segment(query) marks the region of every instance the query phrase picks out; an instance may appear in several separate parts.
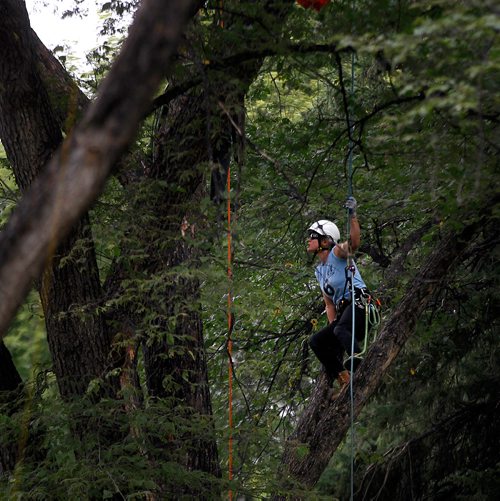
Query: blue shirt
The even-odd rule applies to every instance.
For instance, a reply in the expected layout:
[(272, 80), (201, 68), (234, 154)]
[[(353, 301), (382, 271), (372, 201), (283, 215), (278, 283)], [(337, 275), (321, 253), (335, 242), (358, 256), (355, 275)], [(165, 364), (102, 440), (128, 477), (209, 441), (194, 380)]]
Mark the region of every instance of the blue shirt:
[[(350, 295), (349, 286), (346, 286), (346, 275), (347, 259), (343, 259), (336, 256), (332, 248), (325, 263), (319, 263), (315, 269), (315, 274), (321, 289), (323, 293), (331, 299), (335, 304), (343, 298), (349, 299)], [(354, 262), (355, 272), (353, 281), (356, 288), (365, 288), (366, 286)]]

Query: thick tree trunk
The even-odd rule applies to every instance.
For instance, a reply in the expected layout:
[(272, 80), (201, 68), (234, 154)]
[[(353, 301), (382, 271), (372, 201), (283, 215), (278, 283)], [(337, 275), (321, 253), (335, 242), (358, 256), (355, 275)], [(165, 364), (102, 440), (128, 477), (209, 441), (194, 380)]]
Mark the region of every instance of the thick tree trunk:
[[(50, 263), (43, 272), (40, 290), (41, 300), (45, 316), (48, 343), (61, 396), (67, 398), (83, 395), (92, 379), (103, 377), (110, 368), (109, 354), (111, 347), (111, 337), (103, 314), (97, 312), (102, 301), (102, 294), (90, 225), (86, 214), (68, 237), (58, 248)], [(113, 383), (113, 388), (106, 389), (107, 393), (114, 394), (116, 387), (116, 379), (107, 380)]]
[[(48, 339), (61, 396), (67, 398), (84, 393), (91, 379), (102, 375), (106, 368), (106, 360), (110, 345), (109, 339), (102, 316), (94, 313), (97, 305), (101, 299), (101, 291), (92, 235), (90, 229), (88, 215), (84, 214), (67, 239), (56, 249), (56, 242), (50, 243), (52, 252), (38, 286), (44, 313)], [(22, 192), (26, 191), (62, 142), (61, 128), (52, 110), (47, 92), (37, 70), (34, 40), (24, 3), (17, 0), (9, 0), (3, 4), (0, 19), (1, 43), (3, 52), (0, 61), (0, 116), (0, 134), (16, 179)]]
[[(149, 198), (149, 210), (156, 215), (151, 226), (141, 226), (141, 231), (147, 234), (152, 243), (148, 249), (147, 258), (142, 264), (142, 272), (151, 277), (164, 273), (166, 269), (171, 270), (155, 293), (155, 297), (149, 307), (157, 313), (157, 329), (151, 330), (143, 344), (147, 388), (151, 396), (168, 400), (181, 407), (184, 413), (192, 413), (194, 419), (207, 421), (206, 427), (198, 436), (184, 437), (181, 441), (186, 452), (184, 466), (190, 470), (204, 471), (212, 475), (220, 476), (217, 449), (214, 435), (207, 432), (212, 425), (211, 421), (212, 413), (201, 318), (199, 279), (179, 270), (186, 269), (193, 270), (197, 268), (199, 251), (188, 242), (192, 238), (197, 239), (202, 232), (204, 225), (201, 213), (197, 210), (203, 191), (204, 172), (200, 164), (209, 160), (205, 124), (206, 113), (203, 97), (194, 95), (181, 97), (169, 107), (170, 112), (160, 131), (154, 162), (148, 174), (153, 178), (168, 182), (153, 198)], [(214, 133), (216, 138), (221, 136), (218, 128)], [(179, 185), (184, 189), (181, 193), (178, 189)]]
[[(100, 193), (112, 167), (134, 137), (140, 120), (148, 106), (173, 54), (184, 23), (190, 13), (191, 2), (184, 0), (171, 1), (161, 0), (150, 0), (144, 2), (120, 56), (101, 87), (98, 99), (88, 111), (78, 129), (70, 136), (57, 156), (53, 158), (22, 199), (0, 236), (0, 279), (3, 285), (0, 291), (0, 333), (4, 333), (11, 319), (28, 290), (32, 281), (39, 276), (56, 243), (60, 242)], [(11, 8), (13, 0), (1, 3), (0, 18), (8, 14), (7, 7)], [(1, 30), (2, 36), (9, 34), (9, 30)], [(164, 12), (170, 12), (170, 17), (163, 16)]]
[[(413, 332), (418, 319), (434, 293), (439, 287), (445, 275), (456, 263), (474, 234), (481, 226), (477, 220), (457, 232), (449, 232), (436, 242), (435, 248), (409, 285), (405, 295), (384, 324), (376, 342), (369, 351), (363, 363), (355, 374), (354, 383), (354, 418), (358, 415), (376, 389), (387, 370)], [(314, 486), (350, 427), (350, 393), (348, 388), (333, 402), (328, 399), (329, 394), (325, 380), (321, 379), (285, 448), (280, 473), (285, 480), (283, 484), (284, 489), (292, 485), (296, 485), (307, 488)], [(285, 499), (287, 496), (275, 495), (274, 499)]]
[[(199, 280), (179, 278), (174, 286), (167, 287), (167, 309), (176, 322), (172, 329), (167, 327), (164, 321), (160, 323), (163, 331), (154, 335), (154, 341), (148, 340), (144, 344), (145, 365), (147, 369), (147, 386), (151, 396), (159, 398), (166, 398), (180, 409), (185, 419), (195, 419), (201, 426), (197, 434), (181, 437), (177, 437), (185, 451), (185, 466), (190, 470), (203, 471), (215, 476), (220, 476), (217, 447), (214, 434), (209, 432), (213, 426), (211, 401), (208, 380), (208, 375), (203, 338), (203, 332), (200, 314), (199, 301), (194, 302), (199, 295)], [(168, 297), (169, 292), (172, 296)]]
[[(190, 1), (146, 0), (120, 58), (103, 86), (99, 101), (87, 115), (79, 131), (73, 133), (65, 147), (42, 169), (61, 140), (60, 126), (52, 115), (47, 95), (34, 68), (33, 49), (27, 36), (28, 21), (23, 1), (7, 0), (0, 5), (0, 44), (2, 51), (0, 58), (0, 131), (19, 184), (26, 191), (0, 237), (0, 334), (4, 333), (14, 313), (33, 282), (45, 268), (41, 282), (42, 302), (46, 311), (49, 338), (62, 395), (71, 396), (85, 392), (90, 377), (102, 375), (109, 346), (108, 337), (93, 337), (101, 328), (95, 324), (95, 294), (100, 290), (93, 250), (87, 252), (91, 239), (88, 224), (78, 223), (85, 211), (100, 192), (112, 166), (130, 142), (158, 84), (173, 54), (185, 20), (190, 13)], [(70, 230), (75, 223), (84, 239), (73, 252), (70, 259), (61, 260), (76, 240)], [(82, 258), (82, 249), (94, 262), (84, 264), (91, 272), (72, 267), (71, 258)], [(70, 312), (75, 296), (89, 308)], [(15, 458), (10, 454), (5, 458), (10, 469)], [(57, 288), (63, 281), (67, 287), (64, 292)], [(77, 336), (60, 338), (62, 332)], [(59, 330), (55, 337), (49, 334), (54, 328)], [(15, 143), (21, 127), (20, 144)], [(56, 247), (70, 235), (56, 252)], [(73, 323), (84, 325), (83, 331)]]
[[(165, 229), (165, 238), (155, 238), (159, 246), (149, 248), (149, 255), (157, 257), (142, 263), (148, 275), (160, 273), (166, 266), (174, 270), (178, 267), (196, 268), (199, 251), (181, 238), (181, 228), (184, 223), (187, 236), (196, 242), (207, 226), (197, 208), (204, 193), (204, 181), (207, 175), (212, 175), (211, 198), (217, 202), (224, 198), (225, 182), (231, 151), (232, 126), (228, 117), (221, 109), (220, 103), (235, 117), (243, 107), (244, 95), (257, 75), (264, 59), (257, 59), (228, 68), (224, 74), (215, 72), (210, 79), (210, 85), (203, 85), (173, 100), (165, 108), (155, 142), (153, 160), (148, 172), (149, 177), (169, 183), (151, 205), (160, 221), (160, 227)], [(145, 340), (144, 347), (147, 384), (150, 395), (167, 398), (172, 397), (190, 407), (201, 416), (212, 416), (199, 303), (199, 279), (180, 275), (171, 279), (171, 283), (164, 283), (163, 304), (158, 304), (157, 311), (163, 311), (164, 319), (159, 321), (163, 331)], [(185, 465), (191, 469), (199, 469), (219, 476), (215, 441), (196, 439), (189, 447)], [(270, 17), (275, 16), (281, 23), (294, 3), (276, 5), (266, 1), (265, 8)], [(252, 43), (262, 43), (268, 32), (258, 35), (261, 25), (248, 26), (249, 33), (254, 29)], [(229, 48), (222, 46), (214, 51), (217, 56), (223, 57)], [(228, 16), (225, 20), (225, 30), (231, 31), (233, 20)], [(158, 225), (158, 218), (147, 232), (153, 235)], [(174, 326), (169, 330), (166, 319), (175, 319)], [(193, 67), (206, 72), (201, 62)], [(173, 243), (165, 247), (165, 241)]]

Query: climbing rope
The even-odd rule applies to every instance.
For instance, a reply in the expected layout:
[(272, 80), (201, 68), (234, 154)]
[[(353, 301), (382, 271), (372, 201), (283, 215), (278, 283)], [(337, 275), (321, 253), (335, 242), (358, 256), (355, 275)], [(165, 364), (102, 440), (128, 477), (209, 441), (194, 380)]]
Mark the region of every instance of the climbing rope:
[[(355, 270), (350, 242), (350, 233), (351, 225), (349, 208), (347, 211), (347, 219), (348, 251), (348, 268), (350, 275), (352, 319), (350, 375), (349, 387), (350, 389), (350, 439), (351, 444), (350, 465), (350, 499), (353, 501), (354, 497), (354, 465), (355, 443), (354, 414), (354, 359), (355, 333), (355, 297), (354, 278)], [(353, 144), (352, 135), (354, 128), (351, 118), (351, 114), (348, 112), (347, 120), (349, 140), (348, 145), (348, 196), (353, 196)], [(351, 54), (351, 86), (350, 93), (351, 101), (354, 95), (355, 57), (354, 51)]]
[[(358, 353), (354, 353), (356, 328), (355, 319), (356, 303), (354, 282), (355, 268), (352, 251), (350, 243), (351, 215), (347, 208), (347, 233), (349, 241), (347, 266), (348, 274), (348, 280), (350, 281), (352, 314), (351, 353), (349, 360), (350, 382), (349, 380), (350, 396), (350, 440), (351, 444), (350, 459), (350, 499), (353, 501), (354, 497), (354, 467), (355, 445), (354, 406), (354, 363), (366, 352), (368, 343), (368, 334), (372, 330), (374, 341), (380, 322), (379, 304), (378, 300), (372, 301), (372, 295), (361, 296), (359, 300), (363, 304), (365, 311), (365, 328), (364, 345), (362, 351)], [(347, 115), (348, 135), (349, 139), (348, 146), (348, 196), (353, 196), (353, 152), (354, 146), (353, 137), (354, 125), (351, 116), (349, 104), (352, 103), (355, 89), (355, 53), (351, 52), (351, 71), (350, 102), (346, 107)]]
[[(226, 186), (227, 184), (227, 275), (228, 283), (227, 306), (227, 325), (228, 329), (227, 340), (228, 370), (228, 479), (230, 483), (233, 478), (233, 365), (232, 354), (233, 346), (232, 333), (234, 325), (234, 318), (232, 310), (232, 246), (231, 223), (231, 168), (228, 164)], [(223, 9), (224, 7), (223, 0), (218, 0), (216, 12), (218, 17), (217, 22), (219, 28), (224, 29)], [(228, 499), (232, 501), (233, 497), (232, 489), (228, 489)]]

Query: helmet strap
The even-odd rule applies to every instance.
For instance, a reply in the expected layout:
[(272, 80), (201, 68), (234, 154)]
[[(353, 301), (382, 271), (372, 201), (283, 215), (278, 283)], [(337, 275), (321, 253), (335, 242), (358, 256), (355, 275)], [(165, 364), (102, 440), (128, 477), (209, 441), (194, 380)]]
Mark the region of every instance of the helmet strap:
[(331, 250), (335, 245), (334, 241), (330, 243), (330, 245), (325, 247), (321, 245), (319, 238), (318, 240), (319, 246), (315, 253), (315, 254), (319, 254), (321, 252), (326, 250), (331, 251)]

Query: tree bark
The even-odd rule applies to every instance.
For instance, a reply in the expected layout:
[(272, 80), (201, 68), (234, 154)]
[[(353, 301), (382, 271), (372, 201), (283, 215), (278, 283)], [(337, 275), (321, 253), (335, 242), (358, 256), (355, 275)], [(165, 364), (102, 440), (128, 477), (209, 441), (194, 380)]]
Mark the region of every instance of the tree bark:
[[(11, 216), (0, 238), (0, 332), (4, 333), (12, 317), (29, 289), (30, 285), (39, 275), (56, 244), (62, 240), (100, 193), (112, 167), (134, 137), (140, 120), (149, 105), (153, 95), (172, 57), (183, 26), (190, 12), (191, 2), (187, 0), (146, 0), (137, 15), (129, 36), (118, 59), (103, 83), (97, 100), (87, 112), (80, 126), (71, 135), (24, 196)], [(2, 16), (13, 0), (2, 3)]]
[(58, 60), (52, 53), (41, 41), (35, 32), (31, 29), (31, 35), (32, 41), (36, 55), (37, 68), (39, 72), (45, 88), (48, 92), (53, 111), (62, 130), (68, 134), (79, 119), (80, 119), (90, 102), (89, 98), (83, 93), (72, 78)]
[[(109, 337), (101, 314), (93, 314), (102, 296), (89, 218), (86, 212), (62, 244), (55, 250), (55, 242), (50, 244), (53, 249), (53, 255), (49, 256), (41, 280), (37, 282), (43, 308), (49, 346), (61, 395), (64, 399), (83, 394), (92, 378), (101, 376), (106, 368), (106, 360), (110, 345)], [(26, 191), (62, 142), (61, 128), (51, 106), (48, 94), (37, 69), (33, 33), (30, 29), (28, 16), (23, 1), (9, 0), (3, 4), (0, 18), (3, 50), (0, 62), (0, 76), (2, 84), (0, 88), (0, 134), (18, 185), (22, 192)]]
[[(257, 75), (264, 58), (257, 59), (230, 67), (224, 74), (216, 72), (208, 78), (200, 78), (206, 83), (174, 99), (164, 108), (155, 142), (154, 156), (147, 173), (150, 178), (162, 180), (164, 187), (156, 198), (148, 200), (149, 209), (155, 213), (154, 227), (141, 226), (141, 231), (157, 236), (158, 227), (164, 230), (164, 236), (149, 239), (158, 243), (148, 249), (149, 258), (142, 264), (143, 270), (150, 277), (167, 268), (174, 270), (179, 267), (196, 268), (200, 251), (194, 246), (199, 236), (207, 226), (197, 208), (204, 193), (204, 181), (207, 175), (212, 175), (211, 199), (217, 203), (224, 198), (226, 175), (231, 156), (232, 126), (228, 117), (221, 109), (220, 102), (235, 117), (244, 106), (244, 95)], [(200, 308), (199, 281), (197, 277), (184, 277), (180, 275), (162, 283), (161, 303), (152, 309), (162, 313), (163, 318), (158, 320), (160, 332), (148, 337), (144, 344), (144, 362), (148, 389), (151, 395), (164, 398), (173, 398), (192, 408), (199, 416), (212, 416)], [(189, 447), (186, 464), (189, 469), (199, 469), (219, 476), (215, 441), (197, 439)], [(280, 4), (270, 1), (263, 6), (268, 15), (282, 22), (294, 3)], [(269, 32), (260, 33), (261, 25), (247, 25), (250, 40), (256, 44), (266, 42)], [(227, 45), (214, 49), (215, 56), (223, 56), (228, 50)], [(224, 29), (230, 31), (233, 21), (229, 15), (225, 20)], [(194, 66), (196, 72), (208, 71), (199, 60)], [(181, 228), (183, 224), (188, 237), (185, 241), (181, 237)], [(168, 328), (168, 319), (175, 319), (173, 327)], [(194, 244), (187, 241), (194, 237)]]
[[(408, 287), (405, 295), (385, 322), (376, 342), (371, 348), (355, 375), (353, 382), (354, 394), (354, 418), (358, 415), (376, 389), (387, 370), (413, 332), (419, 317), (446, 275), (459, 259), (474, 235), (481, 227), (481, 223), (477, 219), (457, 232), (450, 231), (437, 241), (434, 249)], [(293, 434), (288, 439), (282, 459), (280, 475), (286, 479), (283, 483), (284, 489), (292, 485), (310, 488), (317, 482), (330, 459), (349, 429), (351, 421), (350, 406), (350, 392), (346, 388), (334, 402), (328, 399), (329, 394), (325, 378), (321, 378), (311, 397), (311, 399), (301, 417)], [(287, 497), (277, 493), (273, 499), (284, 499)]]

